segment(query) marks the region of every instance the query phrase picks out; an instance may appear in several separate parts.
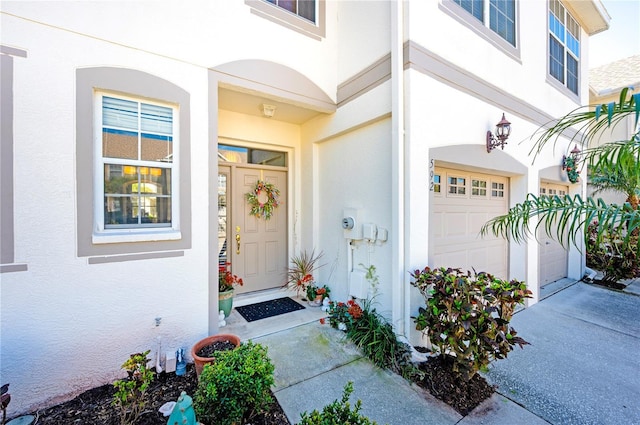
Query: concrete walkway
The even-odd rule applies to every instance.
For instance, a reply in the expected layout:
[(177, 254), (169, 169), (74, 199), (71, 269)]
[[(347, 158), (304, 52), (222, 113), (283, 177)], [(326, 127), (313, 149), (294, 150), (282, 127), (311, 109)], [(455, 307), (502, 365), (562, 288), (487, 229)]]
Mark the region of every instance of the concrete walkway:
[(492, 424), (640, 424), (640, 328), (638, 320), (640, 313), (640, 297), (632, 293), (640, 284), (638, 280), (627, 294), (580, 283), (570, 286), (537, 304), (516, 314), (511, 322), (520, 335), (532, 344), (524, 349), (516, 348), (507, 359), (494, 363), (486, 375), (489, 382), (498, 386), (497, 392), (465, 418), (448, 406), (398, 376), (375, 367), (338, 331), (317, 322), (256, 338), (255, 342), (268, 346), (269, 354), (275, 365), (275, 395), (292, 424), (299, 423), (301, 412), (319, 409), (341, 397), (343, 387), (349, 381), (354, 381), (354, 392), (350, 401), (362, 400), (362, 413), (379, 424), (400, 425), (458, 424), (465, 425)]

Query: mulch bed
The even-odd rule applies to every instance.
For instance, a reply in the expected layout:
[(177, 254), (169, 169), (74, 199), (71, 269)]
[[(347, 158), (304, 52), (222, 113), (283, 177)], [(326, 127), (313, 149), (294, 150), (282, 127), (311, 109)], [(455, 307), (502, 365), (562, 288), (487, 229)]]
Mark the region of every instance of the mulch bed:
[(495, 389), (487, 383), (485, 379), (476, 373), (471, 380), (465, 381), (454, 374), (452, 370), (452, 361), (449, 359), (444, 359), (440, 356), (430, 357), (427, 361), (420, 364), (420, 369), (425, 372), (425, 379), (415, 383), (430, 392), (434, 396), (452, 407), (462, 415), (465, 416), (483, 401), (488, 398), (494, 393)]
[[(120, 418), (118, 409), (112, 405), (113, 397), (115, 391), (113, 385), (104, 385), (85, 392), (68, 402), (43, 410), (31, 414), (37, 417), (36, 425), (120, 425)], [(178, 376), (174, 373), (161, 373), (155, 378), (148, 391), (148, 408), (136, 425), (166, 425), (168, 418), (157, 411), (165, 402), (177, 400), (181, 392), (185, 391), (188, 395), (193, 396), (197, 387), (197, 380), (194, 365), (188, 365), (187, 372), (184, 376)], [(251, 425), (291, 425), (274, 396), (274, 402), (271, 411), (257, 418)]]

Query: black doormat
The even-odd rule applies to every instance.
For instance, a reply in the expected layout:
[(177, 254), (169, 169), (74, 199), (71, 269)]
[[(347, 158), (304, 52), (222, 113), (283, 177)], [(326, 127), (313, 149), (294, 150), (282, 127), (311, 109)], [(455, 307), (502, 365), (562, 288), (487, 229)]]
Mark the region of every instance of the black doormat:
[(306, 308), (289, 297), (284, 297), (273, 300), (238, 307), (234, 308), (249, 322), (258, 320), (283, 314), (299, 310)]

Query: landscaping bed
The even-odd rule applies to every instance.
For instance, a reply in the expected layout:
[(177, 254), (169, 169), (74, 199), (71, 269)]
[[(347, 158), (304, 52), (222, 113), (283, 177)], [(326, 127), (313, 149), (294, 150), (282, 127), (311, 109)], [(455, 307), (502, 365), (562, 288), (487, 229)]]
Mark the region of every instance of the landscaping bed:
[[(37, 418), (35, 425), (67, 425), (71, 424), (86, 425), (120, 425), (120, 417), (118, 408), (112, 405), (113, 398), (115, 391), (113, 385), (107, 384), (84, 392), (72, 400), (46, 409), (31, 413)], [(181, 392), (185, 391), (188, 395), (194, 396), (197, 385), (197, 380), (194, 365), (188, 365), (187, 372), (184, 376), (178, 376), (174, 373), (159, 373), (148, 389), (148, 408), (136, 424), (141, 425), (166, 425), (168, 418), (163, 416), (158, 410), (164, 403), (177, 400)], [(291, 425), (274, 396), (274, 402), (270, 411), (254, 420), (251, 425)]]

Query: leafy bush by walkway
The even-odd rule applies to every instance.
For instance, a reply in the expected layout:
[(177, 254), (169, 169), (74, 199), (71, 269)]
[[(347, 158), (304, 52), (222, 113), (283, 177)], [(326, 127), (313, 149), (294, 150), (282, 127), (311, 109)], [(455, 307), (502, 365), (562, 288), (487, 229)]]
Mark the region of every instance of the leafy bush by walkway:
[(531, 295), (524, 282), (500, 280), (487, 273), (465, 274), (459, 269), (432, 269), (425, 267), (422, 271), (417, 270), (411, 274), (414, 280), (411, 284), (418, 289), (424, 297), (427, 307), (419, 310), (418, 316), (414, 318), (416, 329), (425, 331), (441, 357), (453, 356), (453, 370), (466, 380), (470, 379), (480, 370), (484, 370), (492, 360), (506, 358), (508, 353), (517, 344), (522, 348), (527, 342), (519, 336), (509, 323), (518, 304), (523, 304)]

